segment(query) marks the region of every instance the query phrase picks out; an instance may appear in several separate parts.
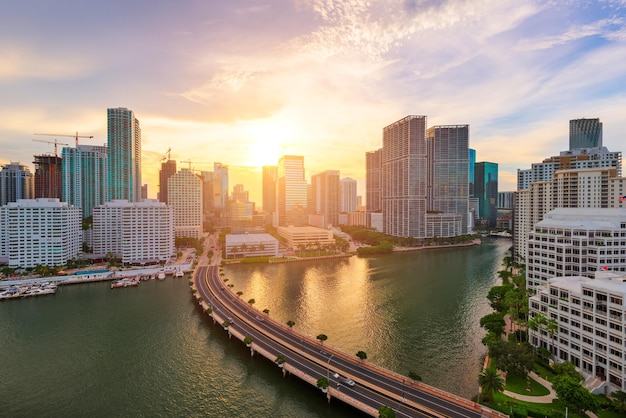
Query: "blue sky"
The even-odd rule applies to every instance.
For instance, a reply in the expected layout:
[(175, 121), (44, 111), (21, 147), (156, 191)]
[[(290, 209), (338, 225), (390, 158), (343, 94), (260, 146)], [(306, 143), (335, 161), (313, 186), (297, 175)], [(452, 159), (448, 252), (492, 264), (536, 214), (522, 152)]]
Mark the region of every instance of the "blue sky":
[[(18, 160), (30, 164), (34, 153), (52, 152), (52, 146), (32, 141), (35, 132), (94, 134), (85, 144), (106, 143), (106, 107), (125, 107), (134, 110), (142, 126), (144, 177), (155, 197), (159, 160), (170, 147), (172, 158), (191, 161), (195, 169), (210, 169), (209, 162), (218, 161), (232, 166), (231, 186), (242, 181), (258, 201), (258, 186), (236, 171), (241, 167), (275, 164), (281, 154), (304, 155), (307, 176), (326, 169), (339, 169), (342, 176), (356, 178), (363, 194), (365, 152), (381, 147), (383, 127), (409, 114), (428, 115), (428, 125), (470, 124), (470, 145), (477, 150), (477, 161), (494, 161), (500, 164), (500, 191), (515, 190), (515, 171), (568, 148), (568, 121), (573, 118), (598, 117), (604, 122), (604, 143), (611, 151), (622, 151), (626, 130), (626, 1), (487, 1), (358, 0), (182, 1), (130, 0), (109, 2), (4, 0), (0, 5), (0, 163)], [(58, 138), (60, 142), (72, 142), (71, 138)]]

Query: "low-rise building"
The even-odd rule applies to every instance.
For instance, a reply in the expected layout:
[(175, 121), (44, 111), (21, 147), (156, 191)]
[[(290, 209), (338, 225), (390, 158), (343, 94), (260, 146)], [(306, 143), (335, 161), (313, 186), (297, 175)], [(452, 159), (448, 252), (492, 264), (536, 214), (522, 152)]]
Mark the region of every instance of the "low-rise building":
[(550, 330), (545, 326), (529, 330), (529, 340), (533, 346), (543, 348), (550, 351), (557, 362), (568, 361), (574, 364), (584, 375), (588, 388), (596, 393), (609, 393), (617, 390), (626, 392), (626, 306), (624, 302), (626, 298), (626, 274), (607, 271), (597, 271), (594, 278), (578, 276), (552, 278), (529, 299), (529, 316), (532, 318), (541, 313), (558, 324), (557, 330)]
[(277, 228), (277, 231), (280, 236), (286, 239), (288, 246), (295, 250), (302, 248), (307, 248), (307, 246), (314, 244), (327, 245), (334, 244), (335, 242), (332, 231), (325, 229), (308, 226), (297, 227), (295, 226), (285, 226)]
[(258, 234), (246, 234), (234, 234), (226, 235), (225, 248), (225, 255), (226, 259), (251, 257), (278, 257), (278, 252), (279, 244), (277, 240), (269, 234), (264, 233)]

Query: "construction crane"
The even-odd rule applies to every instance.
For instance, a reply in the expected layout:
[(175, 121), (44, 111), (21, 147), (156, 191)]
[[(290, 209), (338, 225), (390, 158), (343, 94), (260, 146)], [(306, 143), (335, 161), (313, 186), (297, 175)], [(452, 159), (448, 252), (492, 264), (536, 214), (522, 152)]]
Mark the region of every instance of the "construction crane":
[(71, 137), (75, 138), (76, 147), (78, 147), (78, 138), (86, 138), (91, 139), (94, 137), (92, 136), (78, 135), (78, 132), (76, 132), (75, 135), (61, 134), (55, 134), (39, 133), (35, 133), (35, 135), (39, 135), (53, 137)]
[(32, 141), (45, 143), (54, 144), (54, 153), (55, 157), (58, 157), (57, 149), (57, 145), (63, 145), (70, 146), (66, 143), (61, 143), (54, 139), (54, 141), (51, 141), (34, 139)]
[(201, 171), (194, 168), (192, 170), (192, 163), (194, 164), (198, 164), (202, 166), (211, 166), (215, 163), (211, 162), (201, 162), (189, 160), (182, 160), (181, 163), (187, 163), (189, 167), (189, 170), (196, 171)]
[(171, 159), (170, 156), (171, 148), (168, 148), (168, 149), (161, 159), (161, 162), (169, 161)]

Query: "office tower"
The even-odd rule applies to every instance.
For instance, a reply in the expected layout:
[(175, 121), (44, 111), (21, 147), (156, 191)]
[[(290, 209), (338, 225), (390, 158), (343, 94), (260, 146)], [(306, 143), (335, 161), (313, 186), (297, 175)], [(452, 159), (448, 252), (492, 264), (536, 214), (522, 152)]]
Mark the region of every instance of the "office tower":
[(369, 213), (374, 212), (378, 212), (382, 210), (382, 148), (375, 151), (367, 152), (366, 155), (366, 211)]
[(533, 294), (538, 288), (547, 285), (549, 278), (578, 275), (593, 278), (594, 272), (604, 269), (626, 272), (626, 260), (624, 256), (626, 249), (623, 233), (626, 227), (626, 210), (616, 208), (557, 208), (545, 215), (543, 220), (535, 224), (528, 238), (528, 251), (526, 260), (527, 288)]
[(92, 216), (93, 208), (110, 200), (108, 186), (108, 148), (104, 146), (79, 145), (75, 148), (64, 147), (62, 151), (62, 169), (63, 187), (62, 200), (81, 209), (83, 219)]
[(351, 178), (347, 177), (340, 180), (341, 190), (341, 201), (340, 212), (355, 212), (357, 209), (358, 198), (357, 197), (357, 181)]
[(40, 155), (34, 155), (35, 172), (34, 175), (34, 184), (35, 198), (53, 198), (62, 199), (62, 159), (55, 155), (44, 154)]
[(141, 202), (129, 202), (125, 200), (114, 200), (100, 205), (93, 210), (93, 244), (94, 252), (100, 254), (113, 254), (120, 258), (124, 264), (152, 264), (168, 261), (175, 253), (174, 240), (174, 209), (164, 203), (150, 198)]
[(517, 176), (518, 180), (517, 190), (527, 190), (532, 182), (547, 181), (551, 181), (555, 172), (560, 170), (594, 168), (607, 168), (611, 167), (616, 168), (616, 175), (621, 177), (621, 152), (611, 152), (605, 147), (599, 147), (595, 148), (586, 148), (563, 151), (557, 156), (553, 156), (545, 159), (539, 163), (533, 163), (530, 169), (518, 170)]
[(263, 166), (262, 171), (262, 191), (263, 195), (262, 199), (263, 211), (266, 215), (265, 221), (267, 225), (272, 223), (272, 214), (277, 210), (276, 199), (277, 175), (277, 166)]
[(213, 193), (214, 199), (213, 203), (214, 209), (222, 213), (227, 210), (228, 194), (228, 166), (217, 162), (214, 163), (213, 180)]
[(461, 216), (461, 229), (459, 235), (468, 233), (469, 170), (469, 125), (448, 125), (446, 126), (434, 126), (427, 130), (426, 138), (428, 161), (428, 211), (433, 212), (438, 212), (450, 214), (456, 214)]
[(37, 199), (19, 199), (4, 206), (0, 207), (0, 236), (2, 256), (8, 257), (9, 268), (31, 268), (38, 265), (47, 266), (61, 266), (66, 264), (68, 260), (76, 258), (81, 254), (82, 246), (82, 221), (80, 209), (53, 198), (41, 198)]
[(536, 295), (529, 298), (529, 319), (534, 318), (540, 313), (545, 317), (557, 319), (558, 327), (556, 332), (548, 332), (546, 325), (541, 325), (536, 329), (529, 328), (529, 341), (533, 346), (542, 348), (552, 353), (555, 359), (572, 363), (582, 375), (586, 382), (590, 382), (592, 386), (586, 386), (595, 393), (609, 393), (617, 391), (626, 391), (626, 369), (624, 361), (626, 357), (626, 333), (623, 321), (626, 316), (626, 276), (625, 272), (599, 271), (591, 278), (578, 275), (571, 277), (556, 277), (549, 280), (546, 287), (539, 288)]
[(382, 208), (384, 233), (395, 236), (404, 237), (422, 238), (426, 237), (427, 188), (427, 154), (425, 138), (426, 128), (426, 116), (407, 116), (383, 129), (382, 166)]
[(514, 205), (514, 192), (498, 192), (497, 207), (499, 209), (513, 209)]
[(277, 200), (278, 226), (302, 226), (308, 224), (307, 199), (307, 184), (305, 179), (304, 164), (304, 157), (300, 156), (285, 155), (279, 159), (277, 169)]
[(34, 199), (34, 181), (33, 176), (28, 167), (19, 162), (12, 162), (3, 166), (0, 172), (0, 207), (10, 202), (15, 202), (19, 199)]
[(141, 187), (141, 199), (142, 201), (148, 198), (148, 184), (143, 184)]
[(341, 191), (340, 174), (338, 170), (328, 170), (311, 176), (311, 199), (309, 207), (309, 213), (323, 216), (323, 227), (333, 226), (339, 225), (339, 217), (341, 201)]
[(201, 178), (197, 176), (189, 169), (182, 169), (168, 179), (168, 204), (174, 208), (174, 229), (176, 238), (189, 237), (197, 239), (201, 239), (203, 230), (202, 184)]
[(469, 153), (469, 173), (468, 177), (469, 181), (469, 196), (472, 197), (474, 196), (474, 181), (476, 158), (476, 150), (472, 149), (468, 149)]
[(489, 227), (495, 227), (497, 222), (497, 210), (496, 206), (498, 195), (498, 164), (490, 162), (479, 162), (475, 164), (474, 187), (474, 195), (479, 201), (479, 218)]
[(570, 126), (569, 129), (569, 149), (572, 150), (582, 148), (593, 148), (602, 146), (602, 124), (598, 118), (592, 119), (574, 119), (569, 121)]
[(107, 108), (109, 167), (109, 191), (111, 199), (122, 199), (132, 202), (141, 201), (141, 131), (139, 122), (135, 117), (133, 111), (123, 108)]
[(213, 172), (209, 171), (201, 171), (200, 177), (202, 181), (203, 199), (203, 214), (207, 215), (213, 211), (214, 207), (214, 202), (213, 200), (214, 196), (213, 187)]
[(168, 204), (168, 179), (177, 172), (177, 168), (176, 161), (169, 159), (161, 163), (161, 168), (159, 172), (159, 201), (163, 202)]
[(243, 202), (248, 202), (249, 200), (249, 193), (246, 189), (245, 191), (243, 184), (237, 184), (233, 187), (232, 200), (237, 200)]

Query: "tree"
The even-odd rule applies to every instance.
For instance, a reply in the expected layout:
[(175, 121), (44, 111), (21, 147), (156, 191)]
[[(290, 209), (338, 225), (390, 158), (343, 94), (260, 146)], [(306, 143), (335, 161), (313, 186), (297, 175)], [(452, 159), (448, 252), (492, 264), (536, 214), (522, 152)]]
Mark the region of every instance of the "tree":
[(205, 311), (205, 313), (208, 313), (206, 314), (211, 315), (213, 311), (214, 310), (210, 307), (207, 307)]
[(590, 411), (594, 412), (598, 410), (599, 405), (595, 398), (588, 390), (583, 387), (580, 383), (570, 376), (566, 375), (559, 375), (554, 378), (552, 382), (552, 387), (556, 393), (558, 398), (564, 402), (569, 407), (570, 407), (582, 415), (583, 411)]
[(420, 375), (415, 372), (411, 370), (412, 371), (409, 371), (407, 376), (411, 379), (415, 381), (421, 381), (422, 379)]
[(329, 380), (325, 377), (320, 377), (317, 381), (317, 387), (321, 389), (325, 392), (327, 389), (329, 385)]
[(293, 327), (295, 324), (295, 322), (291, 320), (290, 320), (286, 323), (290, 328), (294, 328)]
[(235, 293), (239, 296), (239, 297), (243, 295), (243, 292), (241, 291), (239, 291)]
[(361, 361), (363, 361), (367, 359), (367, 353), (361, 350), (357, 352), (356, 355)]
[(255, 299), (253, 298), (252, 298), (248, 300), (248, 302), (251, 306), (252, 305), (255, 303)]
[(264, 313), (267, 315), (269, 315), (270, 310), (266, 308), (266, 309), (263, 310), (263, 314)]
[(275, 359), (275, 363), (279, 365), (279, 367), (283, 367), (282, 366), (286, 361), (286, 356), (283, 354), (278, 354), (277, 358)]
[(247, 334), (243, 340), (244, 344), (249, 347), (253, 340), (252, 336), (248, 335)]
[(319, 340), (321, 344), (324, 344), (322, 343), (328, 339), (328, 337), (324, 334), (320, 334), (315, 338)]
[(509, 284), (511, 279), (513, 275), (513, 273), (507, 270), (501, 270), (497, 272), (499, 274), (498, 275), (502, 281), (503, 285)]
[(499, 340), (491, 343), (488, 347), (490, 356), (493, 360), (497, 368), (508, 373), (513, 373), (525, 377), (534, 365), (534, 355), (523, 345), (519, 345), (513, 342)]
[(492, 313), (485, 316), (480, 319), (480, 326), (484, 328), (489, 332), (494, 334), (498, 337), (501, 336), (504, 331), (506, 324), (503, 318), (503, 314), (499, 313)]
[(394, 410), (390, 407), (385, 405), (382, 405), (379, 409), (379, 418), (395, 418), (396, 414)]
[(487, 298), (490, 302), (493, 309), (497, 312), (503, 312), (506, 310), (506, 306), (504, 302), (507, 292), (511, 290), (513, 286), (509, 285), (497, 286), (492, 287), (488, 293)]
[(505, 387), (505, 383), (503, 378), (502, 378), (495, 367), (490, 367), (483, 370), (478, 379), (480, 387), (481, 387), (482, 393), (487, 395), (487, 399), (491, 400), (494, 393), (499, 393), (503, 391)]
[(565, 361), (560, 363), (555, 363), (552, 368), (556, 374), (560, 375), (564, 375), (572, 377), (575, 381), (579, 382), (583, 380), (583, 377), (581, 373), (577, 371), (575, 365), (569, 361)]

